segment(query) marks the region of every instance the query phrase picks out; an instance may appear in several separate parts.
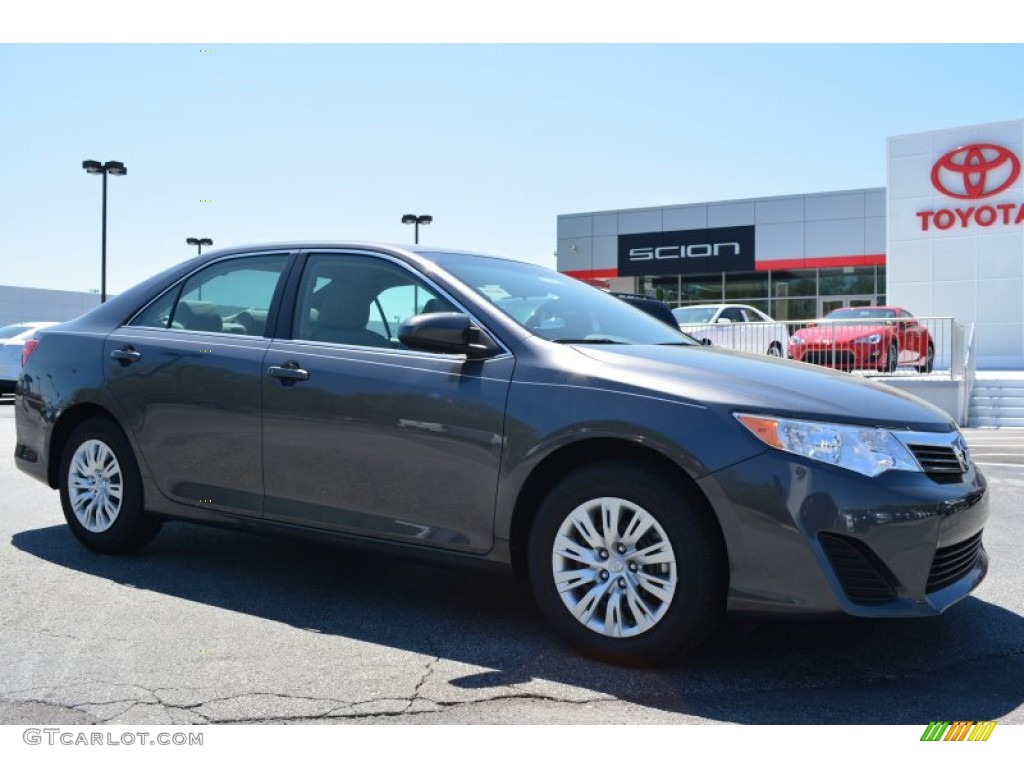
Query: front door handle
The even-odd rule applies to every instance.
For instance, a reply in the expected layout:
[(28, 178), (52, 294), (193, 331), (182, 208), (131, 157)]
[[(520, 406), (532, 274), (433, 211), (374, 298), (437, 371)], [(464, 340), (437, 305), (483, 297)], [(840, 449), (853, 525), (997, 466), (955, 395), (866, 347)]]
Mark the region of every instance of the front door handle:
[(120, 362), (125, 366), (129, 365), (142, 359), (142, 354), (129, 345), (122, 348), (115, 350), (110, 353), (111, 358)]
[(304, 369), (302, 369), (296, 361), (290, 361), (280, 366), (270, 366), (267, 373), (272, 377), (282, 380), (282, 383), (289, 383), (297, 381), (305, 381), (309, 379), (309, 373)]

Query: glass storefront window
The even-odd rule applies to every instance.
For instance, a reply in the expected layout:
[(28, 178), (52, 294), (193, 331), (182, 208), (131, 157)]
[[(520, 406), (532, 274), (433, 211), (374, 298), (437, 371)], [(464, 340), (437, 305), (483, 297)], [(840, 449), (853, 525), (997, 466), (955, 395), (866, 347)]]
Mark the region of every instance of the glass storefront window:
[(772, 301), (772, 311), (768, 313), (776, 320), (783, 321), (799, 321), (817, 318), (817, 298), (788, 299), (776, 299)]
[(776, 271), (771, 272), (772, 295), (776, 299), (784, 299), (788, 297), (813, 296), (817, 295), (817, 269), (804, 269), (802, 270)]
[(749, 299), (768, 298), (768, 271), (758, 273), (736, 274), (726, 274), (725, 285), (725, 300), (730, 301), (737, 301), (741, 300), (745, 303), (750, 303)]
[(819, 294), (823, 296), (830, 295), (857, 294), (875, 294), (875, 267), (850, 267), (826, 269), (821, 269), (819, 277)]
[(852, 303), (885, 304), (885, 266), (824, 268), (728, 274), (651, 276), (639, 278), (638, 287), (641, 292), (676, 306), (699, 304), (738, 303), (754, 306), (778, 320), (799, 321), (820, 317), (822, 304), (848, 306)]
[(649, 284), (649, 289), (645, 291), (646, 295), (652, 295), (659, 300), (666, 302), (673, 306), (679, 302), (679, 295), (678, 290), (679, 280), (678, 276), (670, 276), (668, 277), (659, 277), (651, 278)]
[(679, 300), (686, 302), (720, 303), (722, 299), (722, 274), (692, 277), (686, 275), (682, 280), (682, 293)]

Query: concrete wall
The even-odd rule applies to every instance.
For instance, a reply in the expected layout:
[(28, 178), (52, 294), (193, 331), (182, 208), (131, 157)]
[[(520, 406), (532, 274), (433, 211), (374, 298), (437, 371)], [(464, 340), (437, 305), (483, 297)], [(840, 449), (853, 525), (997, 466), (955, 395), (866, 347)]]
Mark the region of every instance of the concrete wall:
[(91, 293), (5, 286), (0, 286), (0, 327), (21, 322), (63, 321), (72, 319), (99, 304), (99, 295)]

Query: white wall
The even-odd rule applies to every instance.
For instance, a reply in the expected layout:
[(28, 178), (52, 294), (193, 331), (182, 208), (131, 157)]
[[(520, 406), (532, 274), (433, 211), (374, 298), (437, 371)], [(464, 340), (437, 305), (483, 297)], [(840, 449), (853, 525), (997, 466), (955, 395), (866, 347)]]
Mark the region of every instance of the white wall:
[[(969, 144), (996, 144), (1021, 157), (1024, 146), (1024, 121), (1013, 121), (894, 137), (888, 140), (887, 261), (888, 303), (903, 306), (918, 315), (951, 316), (964, 323), (976, 323), (978, 368), (1008, 369), (1024, 367), (1024, 224), (1013, 221), (1024, 202), (1024, 171), (1006, 191), (975, 199), (957, 199), (934, 187), (931, 175), (936, 162), (948, 152)], [(997, 220), (982, 224), (967, 211), (987, 206), (997, 210)], [(936, 227), (935, 211), (953, 211), (954, 223), (946, 228)], [(1005, 163), (989, 177), (989, 188), (997, 187), (1013, 163)], [(948, 189), (963, 183), (962, 175), (943, 173), (941, 178)]]
[(92, 293), (6, 286), (0, 286), (0, 327), (21, 322), (63, 321), (72, 319), (99, 304), (99, 294)]

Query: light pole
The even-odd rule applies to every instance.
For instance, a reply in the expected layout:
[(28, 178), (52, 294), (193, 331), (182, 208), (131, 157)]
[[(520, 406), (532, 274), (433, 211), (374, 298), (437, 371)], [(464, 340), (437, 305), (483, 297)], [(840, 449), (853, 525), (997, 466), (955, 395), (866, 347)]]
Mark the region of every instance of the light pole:
[(107, 220), (107, 175), (124, 176), (128, 172), (124, 163), (117, 161), (108, 161), (103, 163), (93, 160), (87, 160), (82, 163), (83, 169), (90, 174), (103, 176), (102, 208), (102, 230), (101, 253), (101, 303), (105, 302), (107, 297), (106, 284), (106, 242)]
[(414, 243), (418, 245), (418, 231), (420, 225), (428, 225), (432, 223), (433, 217), (430, 215), (426, 215), (404, 214), (401, 220), (403, 224), (411, 224), (415, 225)]
[(206, 238), (194, 238), (190, 237), (185, 241), (189, 245), (198, 246), (198, 251), (197, 255), (201, 255), (203, 246), (212, 246), (213, 242), (212, 239)]

